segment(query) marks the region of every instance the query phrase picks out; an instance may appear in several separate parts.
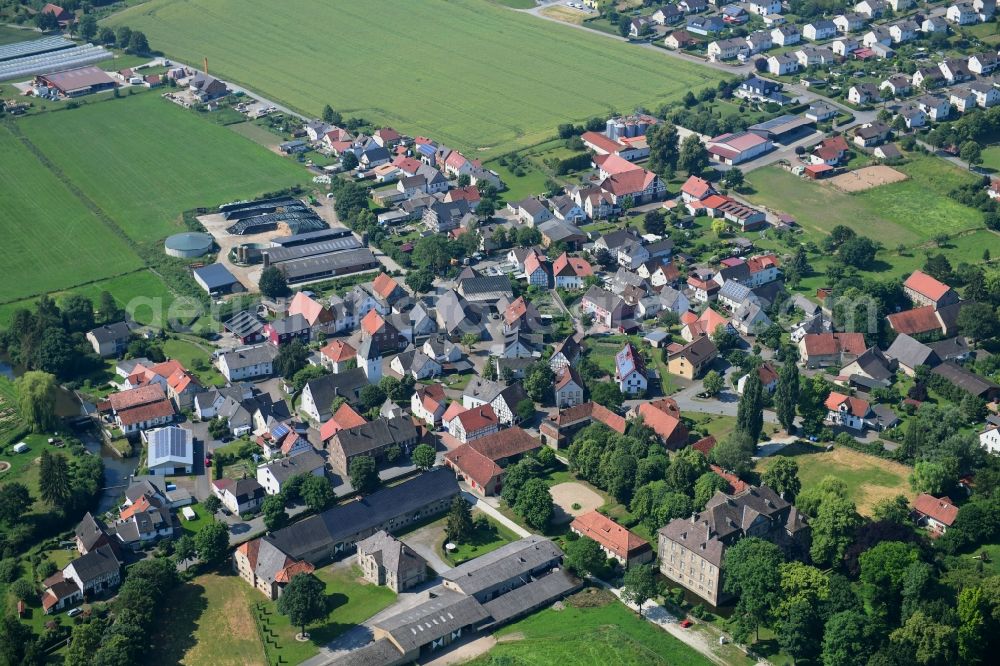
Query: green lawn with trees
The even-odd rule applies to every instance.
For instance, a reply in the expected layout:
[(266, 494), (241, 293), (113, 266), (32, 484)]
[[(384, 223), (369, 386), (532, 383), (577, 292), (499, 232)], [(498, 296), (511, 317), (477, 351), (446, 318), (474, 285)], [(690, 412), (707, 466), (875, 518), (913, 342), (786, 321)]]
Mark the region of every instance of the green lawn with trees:
[[(721, 74), (700, 65), (668, 60), (661, 54), (620, 43), (481, 0), (430, 0), (418, 3), (378, 0), (363, 3), (308, 1), (295, 12), (280, 11), (269, 0), (153, 0), (116, 14), (103, 23), (126, 26), (145, 32), (153, 46), (182, 61), (199, 62), (206, 56), (214, 73), (246, 85), (313, 117), (328, 103), (345, 115), (391, 125), (409, 134), (426, 134), (453, 147), (470, 151), (505, 150), (537, 143), (551, 136), (560, 122), (578, 122), (616, 109), (625, 113), (640, 105), (651, 108), (681, 97), (687, 90), (715, 85)], [(401, 76), (396, 65), (400, 63), (442, 63), (443, 71)], [(369, 48), (403, 34), (413, 37), (394, 41), (393, 50)], [(328, 25), (338, 25), (338, 39), (327, 39)], [(296, 35), (295, 39), (274, 38), (281, 35)]]

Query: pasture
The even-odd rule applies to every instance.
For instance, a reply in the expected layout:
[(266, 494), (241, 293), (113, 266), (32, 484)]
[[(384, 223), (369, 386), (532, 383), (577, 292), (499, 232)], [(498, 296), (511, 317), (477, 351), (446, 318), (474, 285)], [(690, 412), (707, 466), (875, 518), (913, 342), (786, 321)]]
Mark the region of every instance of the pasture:
[[(24, 118), (18, 125), (40, 151), (118, 225), (135, 243), (156, 245), (166, 236), (184, 229), (180, 213), (199, 206), (210, 206), (279, 189), (308, 180), (306, 172), (300, 167), (231, 132), (153, 94), (147, 93)], [(62, 233), (72, 244), (90, 243), (88, 231), (79, 230), (73, 235)], [(117, 254), (116, 248), (106, 247), (99, 257), (105, 262)]]
[(638, 105), (654, 108), (660, 103), (679, 99), (685, 92), (716, 84), (721, 74), (699, 65), (668, 59), (661, 53), (527, 15), (484, 0), (370, 0), (361, 4), (347, 0), (303, 0), (290, 12), (268, 0), (151, 0), (111, 16), (105, 23), (144, 31), (153, 47), (182, 62), (199, 63), (207, 56), (211, 71), (314, 117), (328, 103), (347, 116), (357, 116), (413, 134), (426, 134), (454, 148), (493, 154), (539, 142), (553, 135), (558, 123), (577, 122), (615, 110), (628, 113)]
[(0, 226), (4, 239), (5, 270), (8, 276), (0, 285), (0, 303), (13, 301), (132, 271), (142, 265), (139, 257), (125, 242), (93, 215), (79, 198), (22, 143), (8, 126), (0, 126)]
[(859, 513), (870, 516), (872, 506), (879, 500), (902, 494), (912, 500), (915, 495), (909, 487), (908, 478), (911, 468), (899, 463), (871, 456), (849, 448), (838, 446), (829, 452), (818, 446), (798, 443), (783, 448), (773, 456), (761, 459), (757, 464), (756, 471), (762, 473), (779, 457), (790, 457), (798, 463), (799, 469), (798, 474), (803, 490), (814, 486), (826, 476), (832, 476), (841, 480), (847, 485), (849, 498), (856, 503)]

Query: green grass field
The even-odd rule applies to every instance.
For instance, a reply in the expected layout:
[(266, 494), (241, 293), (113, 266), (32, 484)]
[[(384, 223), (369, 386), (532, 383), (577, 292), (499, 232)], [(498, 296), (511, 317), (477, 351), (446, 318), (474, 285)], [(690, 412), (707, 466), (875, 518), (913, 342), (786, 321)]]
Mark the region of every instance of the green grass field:
[(370, 0), (361, 4), (344, 0), (303, 0), (290, 12), (268, 0), (152, 0), (116, 14), (105, 22), (144, 31), (152, 46), (181, 61), (198, 64), (207, 56), (210, 70), (314, 116), (328, 103), (343, 113), (393, 125), (402, 132), (426, 134), (455, 148), (475, 151), (531, 145), (553, 135), (558, 123), (578, 122), (614, 109), (625, 112), (680, 98), (686, 91), (716, 84), (721, 75), (708, 68), (667, 59), (663, 55), (511, 10), (484, 0)]
[(225, 379), (210, 363), (210, 348), (201, 346), (193, 342), (182, 339), (167, 339), (161, 347), (168, 358), (176, 359), (195, 375), (204, 386), (214, 385), (219, 386), (225, 386)]
[(798, 463), (799, 469), (798, 475), (803, 489), (811, 487), (828, 475), (836, 477), (846, 483), (849, 496), (856, 504), (860, 513), (868, 515), (872, 507), (878, 500), (902, 494), (911, 499), (915, 496), (908, 485), (908, 478), (911, 468), (898, 463), (867, 455), (849, 448), (838, 446), (829, 452), (818, 446), (803, 444), (792, 444), (782, 449), (774, 456), (759, 460), (755, 471), (764, 472), (778, 456), (791, 457)]
[(562, 610), (545, 609), (496, 632), (498, 643), (488, 654), (468, 663), (478, 666), (491, 666), (503, 664), (531, 664), (535, 666), (591, 665), (642, 666), (657, 664), (676, 666), (710, 666), (712, 662), (659, 628), (644, 620), (616, 601), (597, 607), (576, 608), (570, 604)]
[(446, 561), (455, 566), (495, 550), (508, 543), (517, 540), (518, 536), (506, 527), (493, 520), (489, 520), (492, 531), (477, 529), (467, 541), (456, 545), (456, 550), (447, 553), (443, 548), (444, 542), (439, 546), (439, 550)]
[[(137, 243), (156, 244), (166, 236), (184, 229), (180, 216), (183, 211), (201, 206), (214, 206), (229, 200), (276, 190), (307, 180), (307, 174), (298, 166), (152, 93), (139, 95), (26, 118), (19, 122), (21, 129), (51, 161)], [(105, 260), (112, 254), (102, 253)]]
[(5, 239), (5, 270), (8, 277), (0, 285), (0, 303), (61, 289), (134, 270), (142, 265), (137, 254), (94, 215), (14, 134), (7, 126), (0, 126), (0, 227)]
[(808, 237), (817, 240), (823, 237), (836, 225), (843, 224), (892, 248), (899, 244), (918, 245), (940, 233), (952, 234), (971, 229), (983, 228), (982, 214), (947, 197), (948, 192), (961, 183), (970, 181), (975, 177), (941, 160), (928, 157), (917, 157), (898, 168), (909, 176), (909, 180), (875, 188), (856, 194), (847, 194), (830, 186), (800, 178), (778, 167), (770, 167), (754, 171), (747, 179), (758, 192), (750, 197), (753, 202), (794, 215)]
[(28, 29), (12, 27), (5, 25), (0, 25), (0, 45), (32, 40), (44, 37), (41, 33)]

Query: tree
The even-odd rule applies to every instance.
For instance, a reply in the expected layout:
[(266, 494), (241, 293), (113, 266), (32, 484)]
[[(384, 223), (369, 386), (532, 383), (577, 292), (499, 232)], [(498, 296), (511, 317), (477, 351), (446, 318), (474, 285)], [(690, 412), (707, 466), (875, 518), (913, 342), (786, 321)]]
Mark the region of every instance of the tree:
[(32, 431), (37, 433), (42, 432), (52, 431), (58, 426), (58, 420), (55, 413), (56, 399), (58, 388), (55, 377), (51, 374), (39, 371), (27, 371), (15, 381), (21, 418), (30, 426)]
[(33, 666), (42, 664), (45, 660), (39, 660), (33, 656), (34, 636), (30, 627), (26, 624), (21, 622), (14, 614), (7, 611), (0, 620), (0, 666), (28, 666), (29, 662)]
[(854, 503), (844, 497), (828, 496), (820, 504), (815, 518), (812, 522), (812, 541), (810, 553), (814, 561), (821, 565), (834, 566), (841, 562), (847, 548), (850, 544), (855, 530), (861, 522)]
[(734, 612), (736, 619), (734, 637), (741, 642), (746, 642), (752, 631), (759, 639), (759, 626), (766, 621), (780, 599), (781, 585), (781, 565), (783, 561), (780, 549), (776, 545), (756, 537), (750, 537), (741, 540), (727, 550), (724, 566), (724, 591), (740, 596)]
[(182, 562), (196, 557), (197, 549), (193, 537), (189, 535), (185, 534), (174, 542), (174, 557), (176, 562)]
[(617, 384), (610, 382), (603, 382), (588, 387), (592, 401), (603, 406), (613, 410), (619, 409), (624, 401), (624, 397)]
[(449, 541), (459, 543), (465, 543), (472, 537), (474, 529), (471, 508), (469, 504), (460, 495), (456, 495), (453, 500), (447, 517), (445, 533)]
[(910, 486), (914, 491), (939, 495), (952, 485), (954, 479), (948, 468), (941, 462), (926, 460), (922, 460), (915, 463), (913, 470), (909, 478)]
[(201, 561), (212, 566), (221, 564), (228, 557), (229, 545), (229, 530), (225, 524), (213, 519), (210, 524), (195, 534), (194, 539), (195, 548)]
[(711, 230), (717, 237), (721, 237), (726, 234), (729, 228), (729, 223), (723, 218), (714, 218), (711, 223)]
[(578, 576), (582, 578), (591, 575), (599, 578), (607, 572), (607, 558), (597, 542), (587, 537), (582, 537), (568, 543), (565, 548), (565, 565)]
[(976, 141), (967, 141), (960, 146), (960, 158), (969, 164), (970, 168), (980, 164), (983, 162), (981, 147)]
[[(492, 199), (483, 198), (477, 203), (474, 213), (479, 217), (487, 220), (493, 217), (496, 211), (496, 204)], [(494, 240), (498, 240), (496, 236)]]
[(277, 603), (278, 612), (288, 617), (291, 624), (301, 627), (301, 635), (306, 636), (306, 625), (322, 618), (328, 613), (328, 607), (324, 583), (311, 573), (301, 573), (294, 576), (285, 588)]
[(889, 522), (901, 525), (909, 525), (909, 520), (910, 512), (909, 501), (905, 495), (899, 494), (894, 497), (881, 499), (874, 504), (872, 510), (872, 517), (875, 522)]
[(535, 403), (529, 398), (525, 398), (517, 403), (516, 408), (516, 413), (519, 421), (527, 421), (533, 418), (535, 414)]
[(756, 449), (756, 443), (745, 433), (738, 430), (732, 433), (710, 451), (710, 459), (724, 469), (739, 475), (746, 474), (752, 466), (752, 457)]
[(666, 232), (665, 215), (664, 210), (651, 210), (644, 215), (644, 226), (648, 234), (662, 235)]
[(278, 268), (274, 266), (270, 266), (263, 270), (258, 282), (258, 286), (262, 295), (268, 298), (279, 298), (287, 295), (289, 291), (286, 278), (283, 272)]
[(653, 566), (644, 564), (629, 567), (624, 576), (621, 597), (625, 602), (636, 606), (640, 617), (642, 617), (642, 607), (645, 602), (655, 597), (658, 592)]
[(515, 507), (519, 494), (529, 480), (540, 477), (542, 473), (542, 467), (536, 458), (526, 457), (505, 469), (503, 486), (501, 492), (501, 497), (508, 506)]
[(963, 333), (977, 341), (987, 340), (997, 335), (998, 330), (997, 315), (992, 307), (986, 303), (968, 303), (963, 306), (958, 315), (957, 324)]
[(703, 474), (696, 480), (694, 488), (694, 499), (693, 504), (695, 509), (699, 510), (703, 509), (708, 500), (712, 498), (718, 491), (727, 491), (729, 484), (723, 477), (711, 471)]
[(292, 342), (281, 346), (277, 355), (273, 363), (273, 368), (276, 373), (285, 378), (290, 380), (301, 370), (308, 364), (309, 352), (308, 348), (297, 339)]
[[(266, 497), (261, 507), (265, 525), (268, 531), (274, 531), (283, 527), (287, 522), (287, 515), (285, 511), (285, 502), (284, 498), (281, 494), (277, 494)], [(321, 478), (316, 476), (309, 475), (313, 478)]]
[(95, 320), (93, 303), (90, 299), (78, 294), (71, 294), (63, 300), (61, 309), (64, 325), (69, 332), (85, 332), (94, 328)]
[(648, 146), (650, 150), (649, 166), (650, 170), (665, 178), (671, 178), (676, 169), (679, 155), (678, 148), (679, 142), (677, 128), (671, 123), (658, 123), (648, 130), (646, 136)]
[(960, 621), (957, 638), (959, 655), (965, 663), (976, 663), (982, 661), (985, 654), (987, 630), (986, 618), (990, 615), (989, 603), (985, 597), (982, 587), (977, 586), (963, 588), (958, 597), (957, 613)]
[(360, 455), (351, 460), (349, 468), (349, 479), (354, 489), (361, 494), (369, 494), (378, 488), (380, 481), (376, 465), (374, 458), (364, 455)]
[(785, 457), (777, 457), (762, 475), (762, 482), (778, 493), (784, 496), (789, 502), (793, 502), (801, 489), (801, 483), (797, 475), (798, 471), (798, 464), (793, 458)]
[(101, 316), (101, 320), (105, 323), (113, 323), (122, 320), (124, 314), (119, 307), (112, 294), (105, 290), (100, 293), (98, 300), (98, 310)]
[(859, 556), (860, 578), (863, 585), (862, 594), (869, 603), (875, 617), (892, 625), (898, 620), (904, 580), (909, 565), (918, 561), (918, 553), (914, 545), (897, 541), (884, 541), (876, 545)]
[(763, 386), (758, 372), (751, 370), (738, 404), (736, 428), (743, 432), (756, 444), (763, 429)]
[(471, 353), (472, 349), (480, 340), (480, 335), (474, 332), (470, 332), (462, 335), (461, 340), (461, 344), (465, 347), (467, 352)]
[(742, 186), (745, 180), (744, 174), (739, 168), (734, 166), (726, 172), (723, 178), (723, 183), (727, 188), (736, 189)]
[(329, 104), (324, 106), (322, 113), (322, 118), (324, 122), (335, 125), (339, 125), (343, 123), (343, 118), (341, 114), (333, 109)]
[(825, 627), (821, 655), (823, 666), (853, 666), (864, 661), (864, 657), (870, 649), (865, 640), (865, 628), (867, 620), (864, 615), (856, 611), (842, 611), (831, 616), (827, 621)]
[(544, 403), (548, 397), (552, 394), (555, 377), (553, 372), (547, 362), (540, 361), (532, 364), (527, 370), (522, 384), (530, 399), (538, 403)]
[(342, 152), (341, 161), (342, 168), (346, 171), (352, 171), (358, 168), (359, 164), (358, 158), (354, 152), (348, 151)]
[(411, 455), (411, 460), (415, 466), (424, 471), (431, 469), (435, 465), (436, 453), (433, 447), (426, 443), (422, 443), (415, 447)]
[(59, 29), (59, 24), (55, 15), (50, 12), (39, 12), (35, 14), (34, 19), (35, 26), (43, 32), (53, 31)]
[(70, 473), (66, 457), (58, 453), (52, 453), (46, 450), (40, 456), (39, 481), (39, 491), (42, 499), (58, 508), (63, 508), (70, 498), (72, 493)]
[(797, 364), (792, 361), (786, 361), (781, 368), (777, 387), (774, 396), (774, 408), (779, 422), (787, 433), (794, 433), (794, 422), (795, 414), (800, 395), (799, 382), (799, 375)]
[(97, 36), (97, 40), (100, 44), (111, 45), (115, 43), (115, 31), (108, 27), (101, 27), (98, 32)]
[(363, 410), (367, 411), (381, 406), (386, 400), (386, 393), (380, 385), (374, 384), (370, 384), (361, 389), (359, 396), (359, 402)]
[(525, 521), (528, 525), (536, 529), (542, 530), (546, 529), (554, 513), (553, 501), (548, 487), (544, 480), (535, 478), (527, 481), (519, 493), (514, 509)]
[(202, 503), (203, 506), (209, 514), (213, 515), (219, 511), (222, 506), (222, 501), (214, 494), (208, 496)]
[(711, 370), (703, 377), (703, 389), (705, 393), (711, 396), (716, 396), (724, 389), (724, 381), (722, 376), (715, 370)]
[(618, 26), (618, 31), (621, 37), (628, 38), (630, 34), (631, 26), (631, 19), (626, 15), (621, 15), (619, 19)]
[(783, 649), (797, 661), (813, 661), (820, 653), (822, 642), (822, 618), (818, 607), (803, 601), (798, 601), (789, 605), (785, 618), (779, 623), (778, 640)]
[(692, 175), (699, 175), (709, 166), (709, 160), (707, 150), (697, 134), (691, 134), (682, 141), (677, 163), (680, 169), (687, 172)]
[(66, 666), (91, 666), (95, 654), (102, 643), (106, 626), (105, 622), (99, 618), (93, 616), (89, 621), (83, 622), (73, 626), (66, 650), (65, 661)]
[(128, 42), (127, 51), (133, 54), (145, 55), (149, 53), (150, 49), (146, 36), (141, 31), (133, 31)]
[(947, 624), (937, 622), (921, 610), (914, 613), (907, 619), (903, 626), (890, 633), (890, 640), (894, 643), (906, 646), (914, 655), (916, 663), (922, 666), (944, 666), (955, 663), (957, 640), (955, 628)]
[(433, 289), (434, 274), (428, 268), (421, 268), (409, 272), (406, 276), (405, 281), (408, 287), (416, 293), (427, 293)]
[(31, 505), (32, 501), (28, 488), (20, 482), (12, 481), (0, 488), (0, 521), (4, 522), (11, 526), (22, 521)]
[(124, 48), (128, 46), (132, 31), (128, 26), (119, 26), (115, 32), (115, 42), (119, 47)]
[(862, 236), (856, 236), (844, 242), (837, 250), (837, 255), (845, 265), (851, 266), (861, 269), (868, 269), (874, 261), (879, 245), (870, 239)]

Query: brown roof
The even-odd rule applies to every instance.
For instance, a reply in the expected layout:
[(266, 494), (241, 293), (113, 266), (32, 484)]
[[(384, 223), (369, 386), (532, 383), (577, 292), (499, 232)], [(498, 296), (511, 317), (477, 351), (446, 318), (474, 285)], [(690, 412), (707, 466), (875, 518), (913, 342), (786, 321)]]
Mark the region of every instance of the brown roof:
[(584, 536), (592, 539), (605, 548), (620, 557), (627, 559), (640, 551), (650, 549), (650, 544), (639, 536), (607, 517), (594, 510), (576, 517), (569, 527)]
[(904, 287), (912, 290), (934, 301), (940, 300), (950, 289), (950, 287), (921, 271), (917, 270), (912, 273), (904, 283)]
[(387, 274), (382, 272), (373, 280), (372, 285), (373, 290), (384, 299), (388, 299), (389, 297), (398, 286), (397, 281)]
[(669, 445), (680, 444), (686, 441), (688, 432), (686, 428), (680, 421), (680, 412), (675, 401), (668, 398), (640, 404), (637, 411), (643, 419), (645, 424), (651, 428)]
[(807, 355), (830, 355), (843, 352), (860, 356), (868, 349), (862, 333), (820, 333), (818, 334), (807, 334), (803, 339)]
[(947, 526), (951, 526), (957, 516), (958, 509), (947, 496), (940, 499), (926, 493), (921, 493), (914, 501), (914, 509), (919, 513), (929, 517)]
[(515, 426), (462, 445), (446, 454), (445, 459), (452, 466), (459, 470), (483, 489), (496, 477), (503, 473), (503, 468), (496, 462), (539, 448), (541, 443), (519, 427)]
[(345, 401), (331, 417), (330, 419), (321, 426), (320, 431), (321, 441), (325, 441), (332, 438), (338, 431), (361, 426), (368, 422)]
[(717, 441), (715, 437), (710, 434), (694, 443), (692, 447), (707, 457), (712, 449), (717, 445)]
[(936, 330), (941, 330), (942, 326), (933, 305), (929, 305), (891, 314), (887, 316), (890, 325), (896, 333), (915, 335)]
[(491, 405), (486, 404), (478, 407), (468, 409), (458, 414), (457, 417), (462, 425), (466, 433), (472, 433), (498, 423), (498, 418), (494, 410)]
[(168, 399), (164, 398), (158, 401), (123, 410), (116, 410), (116, 416), (123, 426), (127, 426), (164, 417), (171, 416), (175, 413), (173, 405)]
[(363, 332), (369, 335), (373, 335), (379, 331), (385, 324), (385, 319), (374, 309), (368, 312), (363, 318), (361, 322), (361, 325)]
[(587, 402), (562, 410), (555, 418), (556, 425), (571, 424), (583, 419), (590, 419), (598, 421), (621, 434), (625, 433), (627, 423), (625, 418), (594, 402)]
[(839, 411), (840, 406), (847, 402), (849, 412), (855, 417), (862, 418), (868, 414), (871, 408), (868, 402), (852, 396), (848, 396), (838, 392), (831, 392), (825, 402), (825, 406), (828, 410), (835, 411)]
[(320, 349), (320, 353), (334, 362), (339, 362), (348, 360), (352, 358), (356, 358), (356, 350), (353, 346), (342, 340), (334, 340)]
[(112, 409), (116, 412), (149, 403), (165, 399), (166, 395), (163, 389), (159, 384), (154, 383), (113, 394), (108, 399)]
[(572, 381), (580, 387), (584, 385), (574, 369), (568, 365), (560, 370), (556, 377), (555, 388), (558, 392)]

